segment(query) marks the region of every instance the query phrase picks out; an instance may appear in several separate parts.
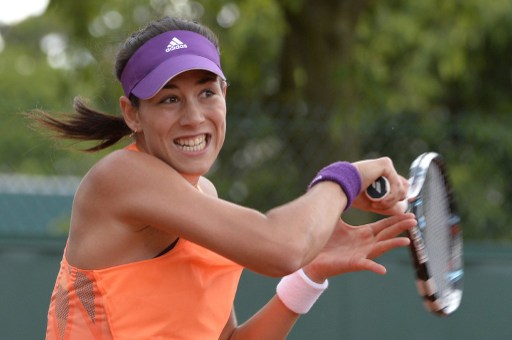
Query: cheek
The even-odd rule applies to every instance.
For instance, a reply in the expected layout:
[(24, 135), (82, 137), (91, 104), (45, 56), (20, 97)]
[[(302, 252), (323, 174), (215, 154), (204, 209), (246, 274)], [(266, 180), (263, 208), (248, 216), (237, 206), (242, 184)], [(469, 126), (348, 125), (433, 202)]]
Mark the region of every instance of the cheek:
[(226, 131), (226, 107), (225, 103), (221, 103), (223, 104), (219, 104), (218, 108), (214, 111), (216, 112), (214, 119), (218, 130), (220, 135), (219, 138), (223, 141), (225, 137)]
[(223, 119), (219, 120), (217, 124), (218, 138), (217, 136), (219, 148), (220, 146), (221, 148), (223, 144), (225, 139), (226, 131), (226, 122), (224, 117)]
[(226, 131), (225, 127), (219, 137), (219, 147), (222, 147), (224, 143), (225, 139)]
[(169, 128), (175, 124), (177, 120), (176, 115), (171, 112), (163, 111), (157, 111), (155, 110), (150, 117), (146, 117), (148, 118), (144, 121), (145, 126), (152, 131), (159, 133), (165, 133)]

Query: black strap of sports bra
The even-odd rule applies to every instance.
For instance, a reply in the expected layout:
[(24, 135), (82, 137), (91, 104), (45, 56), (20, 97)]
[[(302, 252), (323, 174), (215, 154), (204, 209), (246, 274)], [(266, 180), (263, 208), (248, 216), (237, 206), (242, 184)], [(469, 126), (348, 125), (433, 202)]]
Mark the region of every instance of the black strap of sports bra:
[(179, 237), (175, 240), (168, 246), (158, 254), (154, 257), (156, 258), (161, 256), (167, 253), (175, 247), (179, 239)]

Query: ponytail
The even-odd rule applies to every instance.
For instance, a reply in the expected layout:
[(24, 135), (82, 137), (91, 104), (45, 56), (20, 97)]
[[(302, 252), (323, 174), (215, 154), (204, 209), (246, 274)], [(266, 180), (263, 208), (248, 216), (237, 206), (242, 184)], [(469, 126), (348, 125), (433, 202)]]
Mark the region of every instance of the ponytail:
[(28, 118), (33, 120), (36, 125), (46, 128), (55, 134), (54, 137), (62, 139), (70, 139), (80, 141), (100, 141), (92, 147), (81, 150), (88, 152), (94, 152), (99, 151), (113, 145), (126, 136), (130, 135), (132, 131), (126, 124), (123, 117), (110, 115), (105, 113), (99, 112), (88, 107), (82, 98), (76, 97), (74, 100), (74, 108), (77, 114), (64, 114), (61, 119), (41, 110), (35, 110), (25, 114)]

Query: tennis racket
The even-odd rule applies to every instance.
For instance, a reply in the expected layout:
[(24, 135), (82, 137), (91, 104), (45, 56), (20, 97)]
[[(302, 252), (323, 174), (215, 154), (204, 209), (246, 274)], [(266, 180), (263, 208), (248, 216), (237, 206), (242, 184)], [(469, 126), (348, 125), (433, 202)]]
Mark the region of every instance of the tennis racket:
[[(416, 158), (410, 168), (409, 188), (406, 200), (402, 202), (404, 211), (415, 213), (417, 225), (407, 232), (411, 242), (410, 247), (415, 268), (418, 294), (423, 297), (424, 304), (428, 311), (445, 316), (454, 312), (460, 305), (463, 289), (463, 241), (452, 190), (447, 173), (446, 165), (443, 159), (439, 154), (432, 152), (427, 152)], [(381, 177), (365, 190), (369, 198), (373, 200), (382, 199), (389, 191), (389, 183), (386, 178)]]

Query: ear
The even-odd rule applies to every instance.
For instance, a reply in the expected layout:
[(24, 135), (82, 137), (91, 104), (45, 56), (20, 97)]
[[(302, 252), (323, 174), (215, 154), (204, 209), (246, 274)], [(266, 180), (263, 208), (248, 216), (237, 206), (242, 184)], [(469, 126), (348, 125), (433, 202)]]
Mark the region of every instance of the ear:
[(138, 107), (134, 107), (126, 96), (121, 96), (119, 101), (121, 110), (125, 121), (128, 126), (132, 131), (137, 132), (140, 130), (140, 126), (139, 113)]
[[(225, 98), (226, 98), (228, 84), (226, 80), (222, 80), (221, 78), (220, 82), (221, 82), (220, 86), (221, 84), (222, 93)], [(220, 80), (220, 77), (219, 78)]]

